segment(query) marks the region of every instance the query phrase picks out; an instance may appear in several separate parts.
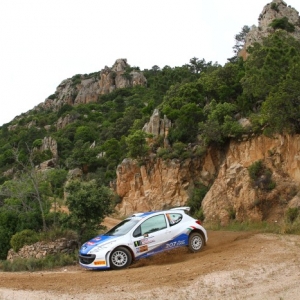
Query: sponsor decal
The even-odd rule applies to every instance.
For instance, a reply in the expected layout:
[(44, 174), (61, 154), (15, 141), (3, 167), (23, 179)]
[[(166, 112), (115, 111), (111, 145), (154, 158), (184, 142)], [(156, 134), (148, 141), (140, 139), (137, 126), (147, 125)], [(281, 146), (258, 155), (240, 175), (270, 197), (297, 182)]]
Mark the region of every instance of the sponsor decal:
[(134, 242), (135, 247), (138, 247), (142, 245), (147, 245), (147, 244), (155, 242), (155, 239), (150, 239), (146, 238), (148, 239), (144, 239), (137, 241)]
[(93, 239), (95, 240), (93, 241), (100, 241), (101, 239), (101, 237), (97, 237)]
[(143, 245), (155, 242), (155, 240), (153, 239), (143, 239), (145, 240), (141, 240), (141, 244)]
[(137, 253), (139, 253), (143, 252), (148, 251), (148, 246), (146, 245), (142, 245), (144, 246), (141, 246), (135, 250), (137, 250)]
[(105, 261), (102, 260), (100, 261), (96, 261), (95, 260), (94, 265), (106, 265), (106, 261), (104, 260)]
[(196, 228), (193, 226), (191, 226), (187, 228), (186, 231), (187, 232), (194, 230)]
[(85, 244), (90, 245), (94, 245), (95, 243), (96, 242), (92, 242), (90, 241)]

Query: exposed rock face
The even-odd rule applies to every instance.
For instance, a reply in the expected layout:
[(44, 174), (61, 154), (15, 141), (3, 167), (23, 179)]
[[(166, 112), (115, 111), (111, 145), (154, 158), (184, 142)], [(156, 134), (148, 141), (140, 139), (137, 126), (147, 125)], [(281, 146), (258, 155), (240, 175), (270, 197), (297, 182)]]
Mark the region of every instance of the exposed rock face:
[(38, 149), (35, 148), (35, 151), (39, 151), (41, 152), (49, 150), (52, 154), (52, 158), (48, 160), (43, 162), (36, 166), (36, 170), (37, 169), (41, 171), (44, 171), (48, 169), (53, 168), (55, 167), (58, 161), (58, 155), (57, 142), (51, 137), (44, 137), (41, 147)]
[(76, 120), (76, 116), (68, 114), (64, 117), (61, 117), (57, 120), (56, 125), (57, 130), (64, 128), (64, 127), (73, 122)]
[(122, 201), (117, 208), (121, 215), (126, 215), (140, 211), (154, 210), (183, 205), (185, 204), (196, 182), (202, 182), (207, 185), (211, 184), (215, 175), (217, 174), (218, 164), (220, 160), (219, 154), (211, 151), (207, 155), (204, 160), (194, 160), (190, 159), (183, 162), (178, 160), (164, 161), (160, 159), (152, 158), (144, 166), (139, 166), (137, 162), (126, 158), (117, 168), (117, 173), (116, 192), (122, 197)]
[[(272, 139), (262, 136), (241, 143), (231, 142), (217, 177), (202, 203), (206, 220), (219, 220), (223, 225), (229, 221), (231, 212), (235, 212), (235, 218), (240, 221), (250, 220), (255, 221), (269, 220), (274, 222), (281, 219), (286, 209), (293, 206), (299, 206), (299, 197), (297, 194), (299, 190), (300, 176), (300, 135), (296, 136), (282, 136)], [(258, 188), (252, 186), (247, 168), (252, 164), (261, 159), (273, 173), (272, 178), (276, 183), (276, 187), (270, 191), (264, 191)]]
[[(235, 218), (240, 221), (259, 221), (263, 220), (276, 221), (281, 219), (288, 207), (300, 207), (300, 195), (299, 191), (300, 175), (300, 136), (279, 136), (273, 139), (261, 136), (242, 142), (232, 141), (227, 149), (217, 150), (210, 149), (203, 160), (187, 160), (181, 163), (177, 160), (163, 161), (154, 157), (141, 167), (134, 161), (126, 159), (117, 167), (117, 174), (116, 191), (123, 199), (117, 208), (121, 215), (128, 215), (134, 212), (160, 209), (173, 206), (185, 205), (196, 182), (204, 184), (208, 186), (212, 185), (202, 203), (206, 221), (218, 221), (225, 225), (234, 214)], [(249, 176), (248, 167), (260, 159), (272, 172), (272, 180), (276, 182), (276, 188), (267, 191), (253, 187)]]
[(263, 9), (259, 17), (259, 22), (258, 27), (253, 25), (249, 33), (247, 34), (245, 43), (244, 48), (240, 54), (245, 60), (249, 55), (245, 50), (255, 42), (261, 43), (263, 38), (267, 37), (270, 34), (274, 32), (273, 28), (269, 26), (271, 22), (275, 19), (280, 19), (287, 16), (289, 22), (295, 26), (295, 31), (290, 34), (296, 39), (300, 40), (300, 21), (299, 12), (295, 9), (287, 5), (284, 1), (280, 0), (273, 0), (272, 2), (267, 4)]
[(88, 79), (82, 80), (80, 85), (78, 87), (79, 91), (74, 101), (75, 106), (76, 104), (87, 103), (96, 102), (98, 98), (98, 93), (97, 93), (99, 85), (95, 78), (90, 78)]
[(128, 72), (127, 70), (131, 68), (126, 59), (118, 59), (112, 67), (112, 68), (107, 67), (107, 66), (98, 73), (90, 75), (76, 75), (71, 78), (63, 80), (56, 90), (55, 94), (51, 96), (51, 99), (46, 99), (45, 102), (41, 103), (34, 108), (34, 110), (52, 110), (57, 111), (65, 104), (73, 105), (90, 103), (98, 101), (98, 96), (100, 95), (109, 93), (116, 89), (121, 88), (132, 87), (138, 85), (146, 85), (147, 81), (142, 72), (134, 70)]
[(41, 145), (40, 151), (43, 151), (50, 150), (52, 154), (54, 159), (57, 160), (58, 158), (58, 153), (57, 144), (56, 140), (55, 140), (51, 137), (45, 137), (43, 140), (42, 147)]

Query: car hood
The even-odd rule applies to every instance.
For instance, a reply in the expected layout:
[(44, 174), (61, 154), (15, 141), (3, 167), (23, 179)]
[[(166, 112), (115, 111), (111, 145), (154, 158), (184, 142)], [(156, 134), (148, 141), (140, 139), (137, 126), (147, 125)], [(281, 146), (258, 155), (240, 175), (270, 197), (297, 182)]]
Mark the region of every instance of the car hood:
[(119, 237), (113, 236), (100, 235), (96, 237), (83, 244), (80, 249), (80, 251), (82, 254), (86, 254), (92, 249), (96, 246), (101, 245), (103, 245), (109, 242), (112, 242), (118, 238)]

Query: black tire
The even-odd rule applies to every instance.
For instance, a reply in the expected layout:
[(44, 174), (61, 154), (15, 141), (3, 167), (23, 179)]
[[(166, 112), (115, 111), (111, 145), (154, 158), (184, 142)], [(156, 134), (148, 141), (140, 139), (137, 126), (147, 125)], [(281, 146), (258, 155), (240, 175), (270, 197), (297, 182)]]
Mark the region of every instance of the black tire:
[(132, 256), (130, 252), (127, 248), (123, 247), (119, 247), (114, 250), (113, 251), (110, 256), (110, 267), (115, 270), (122, 269), (127, 267), (131, 264), (132, 260)]
[(192, 232), (189, 237), (189, 242), (188, 247), (191, 252), (197, 252), (201, 251), (205, 244), (203, 236), (200, 233), (196, 232)]

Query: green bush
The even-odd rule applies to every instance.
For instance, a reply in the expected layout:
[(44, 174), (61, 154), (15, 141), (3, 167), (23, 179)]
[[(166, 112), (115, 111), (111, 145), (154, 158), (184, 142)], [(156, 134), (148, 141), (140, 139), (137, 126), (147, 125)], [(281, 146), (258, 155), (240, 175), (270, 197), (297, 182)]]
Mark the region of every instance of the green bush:
[(274, 19), (270, 24), (269, 26), (273, 28), (274, 30), (278, 29), (282, 29), (287, 31), (288, 32), (294, 32), (295, 30), (295, 26), (291, 23), (289, 22), (287, 17), (285, 17), (278, 19)]
[(39, 241), (39, 237), (37, 233), (35, 231), (27, 229), (24, 230), (13, 235), (10, 241), (10, 244), (15, 252), (18, 252), (24, 245), (28, 245), (33, 244), (38, 241)]
[(286, 218), (288, 222), (292, 223), (296, 220), (299, 215), (299, 211), (298, 207), (294, 207), (296, 208), (288, 208), (288, 210), (286, 212)]
[(201, 184), (197, 184), (197, 186), (193, 191), (191, 197), (188, 199), (187, 206), (191, 207), (190, 208), (190, 213), (195, 217), (203, 221), (204, 220), (204, 216), (203, 211), (201, 207), (202, 203), (202, 201), (204, 198), (209, 189), (209, 188)]
[(166, 148), (159, 148), (157, 152), (158, 157), (162, 158), (162, 159), (166, 160), (170, 158), (170, 150)]
[(272, 181), (272, 172), (270, 169), (266, 168), (262, 161), (263, 160), (260, 160), (255, 162), (251, 165), (248, 168), (249, 175), (253, 184), (254, 187), (260, 188), (266, 190), (271, 190), (275, 188), (276, 186), (276, 182)]
[(248, 167), (248, 170), (250, 178), (254, 181), (259, 177), (261, 173), (263, 168), (263, 164), (261, 160), (254, 162), (253, 164)]
[(56, 94), (50, 94), (52, 95), (48, 96), (48, 99), (54, 100), (56, 98)]

